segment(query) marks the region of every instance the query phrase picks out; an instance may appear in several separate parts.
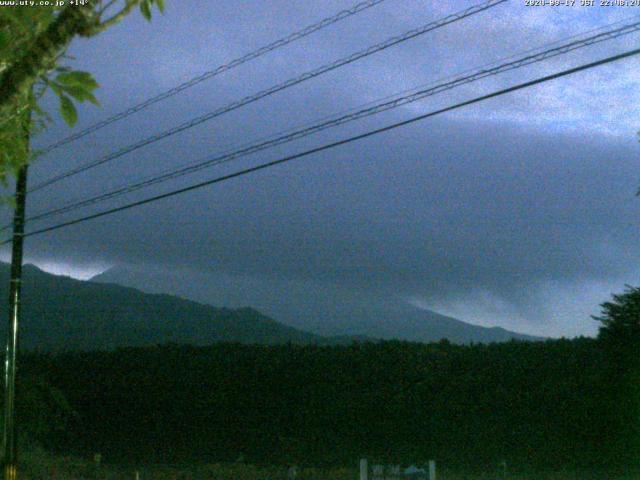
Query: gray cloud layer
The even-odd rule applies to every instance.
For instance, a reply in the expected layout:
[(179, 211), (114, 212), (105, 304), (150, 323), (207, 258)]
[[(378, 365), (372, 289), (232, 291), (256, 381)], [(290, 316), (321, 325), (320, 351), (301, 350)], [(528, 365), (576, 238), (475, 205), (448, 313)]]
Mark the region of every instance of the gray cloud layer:
[[(36, 261), (71, 265), (110, 264), (180, 265), (201, 271), (263, 278), (273, 274), (287, 281), (318, 282), (337, 288), (370, 291), (372, 296), (394, 296), (470, 320), (545, 334), (593, 333), (593, 326), (584, 318), (615, 288), (637, 281), (638, 180), (637, 147), (630, 122), (640, 93), (630, 79), (635, 60), (481, 105), (201, 191), (33, 239), (28, 242), (29, 256)], [(607, 23), (623, 13), (576, 10), (557, 13), (509, 5), (412, 42), (153, 146), (30, 199), (32, 211), (114, 186), (252, 139), (527, 48)], [(343, 2), (314, 2), (310, 11), (295, 2), (245, 2), (243, 8), (183, 1), (149, 27), (134, 19), (98, 40), (77, 45), (78, 66), (94, 71), (103, 84), (104, 112), (82, 112), (87, 123), (290, 31), (347, 5)], [(472, 2), (415, 2), (393, 1), (284, 51), (201, 86), (121, 125), (60, 151), (33, 170), (40, 179), (275, 82), (448, 12)], [(348, 127), (172, 184), (180, 185), (380, 125), (553, 70), (618, 51), (632, 40), (628, 39), (461, 90)], [(56, 126), (41, 141), (65, 134)]]

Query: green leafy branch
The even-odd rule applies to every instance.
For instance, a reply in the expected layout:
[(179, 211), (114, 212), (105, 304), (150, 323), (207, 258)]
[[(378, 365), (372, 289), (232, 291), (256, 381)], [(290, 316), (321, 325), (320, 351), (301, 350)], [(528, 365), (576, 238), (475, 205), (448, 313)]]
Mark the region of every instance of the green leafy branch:
[(90, 73), (82, 71), (64, 71), (56, 76), (55, 79), (43, 79), (47, 84), (59, 98), (60, 102), (60, 111), (63, 118), (69, 126), (75, 126), (78, 117), (76, 108), (71, 98), (79, 102), (83, 102), (88, 101), (99, 107), (99, 103), (93, 93), (95, 89), (99, 86)]
[(137, 6), (145, 19), (150, 20), (154, 6), (162, 13), (165, 8), (164, 0), (113, 0), (88, 2), (84, 5), (70, 5), (60, 8), (45, 7), (0, 9), (0, 181), (32, 158), (25, 143), (24, 128), (25, 114), (32, 125), (27, 129), (32, 133), (44, 127), (50, 118), (38, 105), (38, 100), (50, 89), (59, 99), (60, 115), (69, 126), (74, 126), (78, 121), (77, 103), (88, 102), (99, 105), (94, 92), (99, 85), (89, 72), (76, 71), (60, 64), (71, 41), (77, 36), (92, 37), (123, 20)]

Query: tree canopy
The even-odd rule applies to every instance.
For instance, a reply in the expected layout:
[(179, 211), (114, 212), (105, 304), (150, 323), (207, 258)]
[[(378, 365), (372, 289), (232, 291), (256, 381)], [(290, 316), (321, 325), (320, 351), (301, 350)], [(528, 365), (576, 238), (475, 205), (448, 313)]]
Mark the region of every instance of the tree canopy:
[(594, 318), (601, 323), (599, 333), (599, 337), (603, 340), (621, 345), (636, 346), (640, 345), (640, 287), (634, 287), (628, 286), (625, 292), (620, 294), (614, 294), (611, 301), (605, 302), (601, 305), (602, 309), (601, 315)]
[(402, 342), (357, 343), (347, 346), (245, 345), (221, 343), (208, 347), (168, 345), (103, 352), (82, 352), (24, 356), (22, 365), (30, 374), (46, 373), (48, 381), (64, 394), (78, 419), (70, 424), (66, 440), (55, 435), (48, 438), (61, 453), (76, 453), (89, 456), (99, 450), (108, 461), (129, 463), (162, 462), (178, 463), (232, 461), (243, 456), (249, 463), (349, 466), (364, 455), (373, 462), (415, 464), (434, 458), (444, 466), (493, 472), (502, 460), (514, 469), (569, 468), (604, 468), (637, 465), (637, 450), (630, 447), (636, 432), (632, 418), (638, 418), (638, 406), (619, 396), (620, 371), (616, 373), (616, 362), (595, 338), (460, 346), (443, 342), (427, 345)]
[(45, 126), (50, 117), (37, 103), (49, 89), (59, 98), (61, 115), (67, 124), (74, 126), (77, 120), (77, 112), (74, 102), (91, 102), (98, 105), (94, 92), (98, 85), (90, 73), (72, 69), (68, 64), (67, 49), (75, 36), (92, 37), (118, 23), (137, 6), (145, 18), (150, 19), (153, 4), (160, 10), (164, 11), (164, 0), (124, 0), (96, 1), (80, 0), (74, 3), (62, 2), (55, 6), (6, 6), (0, 9), (0, 178), (4, 181), (30, 160), (26, 132), (33, 134)]

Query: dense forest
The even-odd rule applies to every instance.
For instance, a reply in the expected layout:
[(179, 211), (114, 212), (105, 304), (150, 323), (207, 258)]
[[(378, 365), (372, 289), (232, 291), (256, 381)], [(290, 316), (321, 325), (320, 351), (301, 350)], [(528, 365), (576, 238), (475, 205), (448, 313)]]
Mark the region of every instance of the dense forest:
[(622, 470), (640, 467), (640, 289), (633, 288), (603, 304), (599, 337), (530, 342), (513, 340), (506, 343), (455, 345), (445, 340), (429, 344), (394, 341), (355, 342), (350, 345), (249, 345), (232, 342), (201, 346), (171, 344), (100, 351), (34, 352), (21, 354), (17, 406), (22, 438), (62, 455), (80, 455), (90, 458), (98, 452), (108, 462), (121, 464), (235, 462), (276, 465), (351, 466), (363, 456), (375, 461), (408, 464), (434, 459), (448, 468), (489, 472), (505, 461), (512, 470), (541, 472), (546, 469)]
[[(39, 440), (61, 453), (92, 454), (99, 451), (108, 462), (198, 462), (243, 460), (255, 463), (291, 463), (313, 465), (352, 465), (360, 457), (408, 463), (434, 458), (448, 466), (487, 470), (504, 460), (515, 469), (624, 466), (637, 462), (638, 410), (628, 382), (634, 368), (620, 363), (620, 353), (598, 340), (581, 339), (458, 346), (443, 342), (428, 345), (402, 342), (356, 343), (350, 346), (252, 346), (236, 344), (219, 344), (207, 347), (169, 345), (90, 353), (30, 354), (22, 356), (23, 378), (46, 378), (46, 383), (62, 395), (47, 397), (48, 417), (56, 419), (57, 429), (45, 429)], [(41, 425), (42, 419), (27, 419), (28, 425)]]

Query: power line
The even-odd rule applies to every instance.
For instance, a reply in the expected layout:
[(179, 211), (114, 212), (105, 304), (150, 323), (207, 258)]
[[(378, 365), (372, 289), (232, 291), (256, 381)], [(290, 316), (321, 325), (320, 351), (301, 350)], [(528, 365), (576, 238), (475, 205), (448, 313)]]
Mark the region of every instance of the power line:
[(458, 77), (452, 80), (381, 103), (323, 122), (277, 136), (266, 141), (251, 145), (229, 153), (208, 158), (178, 169), (173, 169), (133, 184), (127, 185), (105, 193), (40, 213), (28, 218), (29, 221), (39, 220), (111, 199), (146, 187), (196, 172), (209, 167), (223, 163), (279, 145), (343, 124), (420, 100), (433, 95), (476, 81), (568, 53), (574, 50), (636, 32), (640, 31), (640, 21), (617, 28), (608, 30), (595, 35), (568, 43), (489, 68), (482, 68), (469, 75)]
[(125, 118), (152, 105), (175, 95), (180, 92), (266, 54), (272, 51), (301, 39), (313, 33), (381, 3), (387, 0), (367, 0), (354, 5), (350, 8), (341, 11), (336, 14), (288, 35), (260, 48), (209, 71), (203, 73), (179, 85), (154, 96), (121, 112), (96, 123), (76, 133), (66, 137), (39, 150), (41, 156), (46, 154), (58, 148), (103, 128), (108, 125)]
[(222, 107), (165, 131), (151, 136), (136, 143), (125, 147), (97, 160), (82, 165), (44, 181), (31, 188), (30, 192), (34, 192), (77, 174), (116, 159), (143, 147), (186, 130), (241, 107), (328, 72), (431, 31), (442, 27), (501, 4), (509, 0), (489, 0), (483, 3), (473, 6), (399, 35), (391, 38), (328, 64), (302, 74), (298, 76)]
[[(360, 140), (423, 120), (431, 117), (519, 90), (613, 62), (640, 54), (640, 48), (626, 52), (529, 81), (447, 107), (424, 114), (399, 122), (338, 141), (327, 144), (276, 160), (262, 164), (165, 193), (82, 217), (55, 225), (26, 233), (25, 237), (34, 236), (119, 212), (174, 196), (245, 175), (340, 146)], [(6, 244), (10, 241), (4, 241), (0, 245)]]

